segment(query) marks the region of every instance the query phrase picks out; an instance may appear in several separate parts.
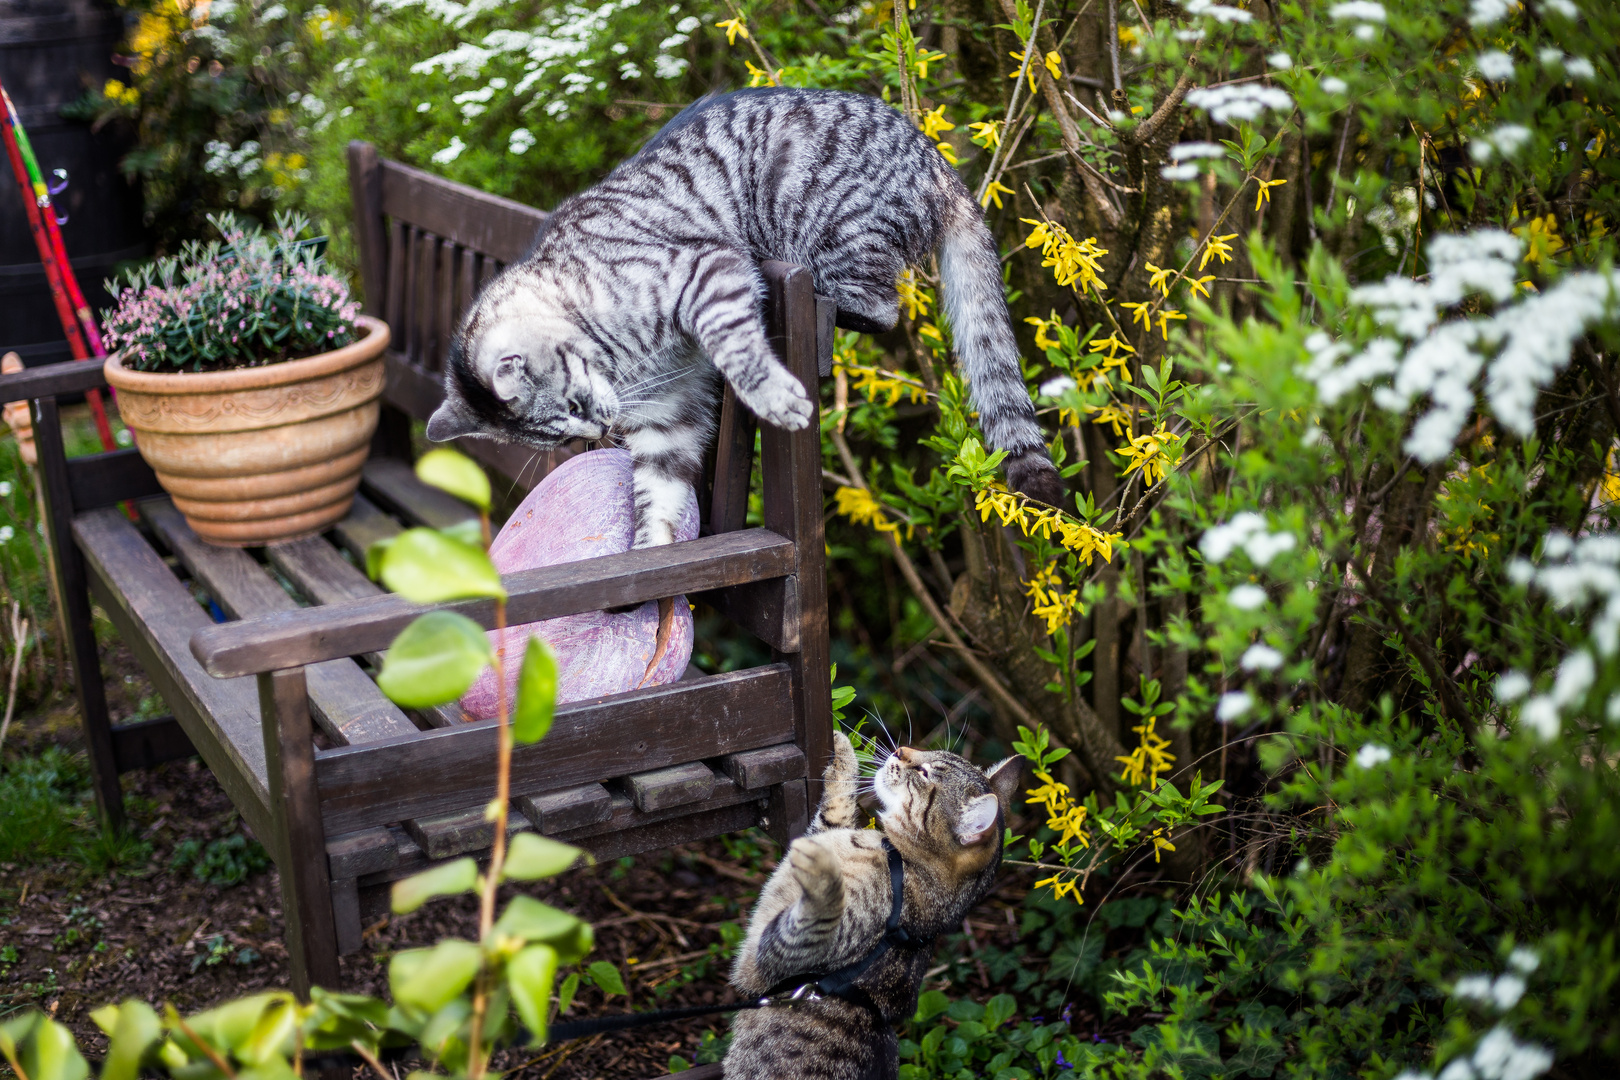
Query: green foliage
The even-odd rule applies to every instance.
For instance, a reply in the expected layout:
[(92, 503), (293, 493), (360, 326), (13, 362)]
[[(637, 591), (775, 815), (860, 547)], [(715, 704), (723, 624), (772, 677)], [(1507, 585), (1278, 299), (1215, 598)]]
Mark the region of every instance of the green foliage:
[(482, 629), (468, 618), (452, 612), (435, 611), (414, 620), (391, 644), (377, 677), (378, 686), (396, 703), (413, 708), (431, 707), (459, 699), (493, 660), (494, 653)]
[(270, 868), (271, 860), (260, 844), (239, 833), (205, 843), (195, 838), (183, 841), (176, 846), (170, 861), (171, 870), (183, 871), (189, 867), (194, 878), (214, 885), (231, 886), (245, 882), (250, 876)]
[(539, 635), (530, 635), (519, 673), (513, 719), (513, 735), (518, 744), (531, 744), (544, 738), (549, 731), (554, 712), (558, 681), (558, 670), (555, 656)]
[(82, 757), (50, 746), (36, 756), (14, 758), (4, 764), (4, 771), (0, 773), (0, 862), (27, 862), (59, 856), (70, 851), (78, 837), (89, 788), (88, 770)]

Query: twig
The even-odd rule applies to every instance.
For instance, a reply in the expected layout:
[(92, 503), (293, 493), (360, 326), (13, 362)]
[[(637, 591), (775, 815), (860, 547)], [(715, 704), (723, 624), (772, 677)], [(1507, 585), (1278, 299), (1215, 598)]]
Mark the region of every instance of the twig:
[(236, 1074), (225, 1059), (209, 1044), (200, 1038), (190, 1026), (176, 1013), (176, 1022), (182, 1031), (225, 1076), (231, 1080), (235, 1080)]
[(14, 600), (12, 605), (11, 624), (11, 632), (15, 648), (9, 683), (4, 719), (0, 723), (0, 749), (2, 749), (13, 717), (21, 664), (25, 651), (28, 620), (20, 618), (20, 604)]
[(392, 1074), (384, 1068), (380, 1061), (357, 1039), (351, 1041), (351, 1046), (358, 1055), (375, 1071), (382, 1080), (395, 1080)]

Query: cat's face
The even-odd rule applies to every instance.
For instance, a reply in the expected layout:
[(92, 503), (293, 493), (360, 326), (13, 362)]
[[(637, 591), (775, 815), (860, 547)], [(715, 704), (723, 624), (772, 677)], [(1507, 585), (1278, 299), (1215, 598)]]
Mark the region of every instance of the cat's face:
[(437, 442), (475, 433), (540, 447), (553, 447), (575, 439), (601, 440), (612, 428), (618, 406), (613, 387), (602, 374), (603, 348), (583, 331), (576, 316), (544, 285), (509, 271), (492, 283), (469, 311), (452, 345), (445, 380), (445, 401), (428, 421), (427, 436)]
[(957, 755), (941, 751), (919, 751), (904, 746), (879, 765), (874, 777), (874, 791), (882, 805), (879, 815), (885, 833), (900, 843), (913, 845), (952, 862), (962, 874), (977, 873), (1000, 854), (1001, 825), (1022, 776), (1023, 757), (1008, 758), (985, 772)]

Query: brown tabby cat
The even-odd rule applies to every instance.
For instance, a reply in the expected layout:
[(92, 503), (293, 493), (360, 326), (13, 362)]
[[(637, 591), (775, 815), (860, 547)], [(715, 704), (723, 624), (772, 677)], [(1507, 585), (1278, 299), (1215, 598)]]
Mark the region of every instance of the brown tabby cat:
[(873, 779), (882, 831), (857, 828), (858, 763), (848, 738), (838, 733), (816, 817), (761, 892), (731, 982), (745, 998), (789, 989), (862, 960), (884, 939), (894, 897), (885, 839), (899, 852), (904, 872), (900, 926), (907, 943), (893, 945), (856, 979), (850, 995), (744, 1012), (733, 1023), (734, 1038), (723, 1065), (726, 1080), (886, 1080), (898, 1075), (898, 1047), (892, 1024), (913, 1014), (936, 937), (954, 927), (991, 888), (1001, 859), (1004, 817), (1019, 782), (1024, 759), (1008, 758), (986, 773), (955, 754), (902, 748), (883, 762)]

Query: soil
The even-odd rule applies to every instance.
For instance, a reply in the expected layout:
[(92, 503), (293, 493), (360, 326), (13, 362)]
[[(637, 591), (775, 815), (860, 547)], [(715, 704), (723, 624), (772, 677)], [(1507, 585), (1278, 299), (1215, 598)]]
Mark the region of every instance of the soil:
[[(271, 867), (232, 887), (209, 884), (170, 862), (178, 845), (233, 837), (244, 830), (226, 795), (200, 760), (189, 759), (123, 777), (125, 804), (136, 835), (152, 846), (145, 864), (98, 877), (73, 859), (22, 866), (0, 864), (0, 943), (18, 950), (15, 963), (0, 962), (0, 1015), (30, 1005), (43, 1008), (72, 1029), (86, 1055), (104, 1054), (107, 1041), (87, 1015), (102, 1004), (134, 997), (191, 1012), (258, 989), (289, 986), (278, 878)], [(594, 923), (597, 944), (590, 958), (611, 960), (625, 974), (629, 1000), (584, 987), (570, 1017), (735, 1000), (725, 980), (730, 954), (722, 932), (736, 938), (778, 851), (763, 833), (753, 832), (578, 870), (525, 891)], [(725, 1033), (724, 1016), (687, 1020), (631, 1033), (601, 1035), (535, 1051), (510, 1051), (495, 1064), (518, 1080), (631, 1079), (665, 1075), (672, 1054), (694, 1061), (705, 1032)], [(408, 916), (386, 918), (365, 929), (364, 950), (342, 960), (344, 990), (385, 996), (387, 961), (398, 950), (432, 944), (444, 937), (476, 938), (476, 907), (470, 898), (437, 901)], [(103, 651), (103, 668), (115, 720), (152, 712), (154, 693), (127, 648), (113, 640)], [(20, 720), (11, 745), (22, 752), (77, 740), (75, 710), (60, 704)], [(983, 910), (978, 933), (1012, 938), (1004, 912)], [(1016, 889), (996, 905), (1016, 906)]]

